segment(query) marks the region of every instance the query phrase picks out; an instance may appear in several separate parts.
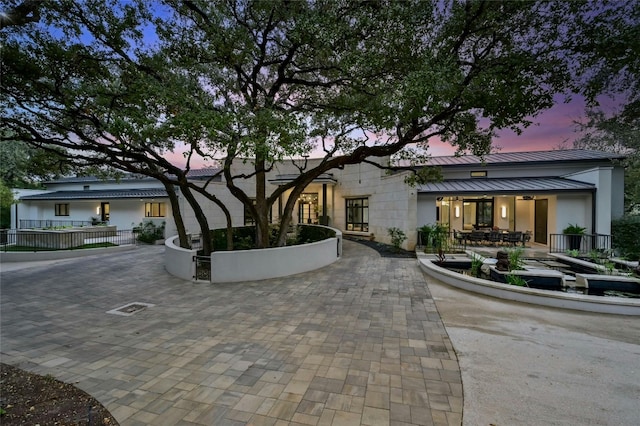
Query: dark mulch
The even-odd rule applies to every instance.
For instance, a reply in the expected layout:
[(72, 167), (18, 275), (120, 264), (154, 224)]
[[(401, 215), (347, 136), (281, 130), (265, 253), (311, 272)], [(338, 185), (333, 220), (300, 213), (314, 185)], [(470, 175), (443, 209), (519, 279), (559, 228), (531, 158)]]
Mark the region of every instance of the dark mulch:
[(397, 249), (391, 245), (351, 236), (344, 236), (344, 240), (345, 239), (359, 243), (363, 244), (377, 251), (382, 257), (397, 258), (416, 258), (416, 253), (412, 251), (408, 251), (403, 249)]
[(64, 383), (50, 376), (40, 376), (0, 362), (0, 424), (4, 426), (15, 425), (100, 425), (117, 426), (118, 422), (98, 401), (85, 392), (70, 384)]

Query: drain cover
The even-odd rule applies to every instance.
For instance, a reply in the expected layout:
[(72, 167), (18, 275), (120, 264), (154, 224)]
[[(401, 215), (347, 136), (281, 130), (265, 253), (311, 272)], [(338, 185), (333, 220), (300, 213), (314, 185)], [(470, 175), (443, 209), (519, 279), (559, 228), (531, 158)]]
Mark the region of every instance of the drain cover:
[(149, 307), (155, 306), (152, 304), (140, 302), (133, 302), (106, 312), (109, 314), (112, 314), (126, 316), (130, 316)]

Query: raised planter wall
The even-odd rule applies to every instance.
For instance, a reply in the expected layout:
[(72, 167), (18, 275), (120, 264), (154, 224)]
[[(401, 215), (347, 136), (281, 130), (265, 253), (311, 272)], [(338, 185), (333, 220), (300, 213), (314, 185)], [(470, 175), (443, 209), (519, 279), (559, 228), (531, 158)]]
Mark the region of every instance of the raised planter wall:
[(16, 230), (16, 245), (41, 248), (52, 248), (62, 250), (81, 246), (85, 244), (84, 240), (89, 236), (86, 234), (97, 234), (101, 237), (117, 236), (116, 226), (95, 226), (93, 227), (83, 227), (54, 230), (34, 230), (20, 229)]
[(53, 248), (62, 250), (77, 247), (84, 245), (84, 234), (74, 230), (71, 229), (67, 230), (16, 230), (16, 245), (21, 246), (44, 248)]
[(640, 279), (625, 276), (615, 275), (587, 274), (576, 273), (576, 285), (582, 287), (599, 290), (609, 290), (624, 291), (636, 293), (640, 290)]
[(165, 242), (165, 251), (164, 262), (167, 272), (174, 276), (187, 280), (193, 280), (195, 277), (195, 267), (194, 256), (196, 256), (198, 251), (197, 249), (185, 249), (180, 247), (176, 242), (179, 237), (177, 236), (169, 237)]
[(640, 316), (640, 299), (610, 298), (577, 294), (572, 294), (519, 287), (506, 284), (496, 283), (488, 280), (462, 275), (438, 266), (423, 256), (419, 255), (418, 262), (423, 271), (430, 276), (454, 287), (463, 289), (472, 292), (502, 299), (552, 307), (583, 311), (623, 315)]
[(336, 233), (336, 237), (313, 243), (284, 247), (236, 251), (223, 251), (211, 253), (211, 272), (212, 282), (236, 282), (261, 280), (286, 276), (310, 271), (324, 267), (338, 260), (342, 253), (342, 233), (338, 230), (332, 228)]

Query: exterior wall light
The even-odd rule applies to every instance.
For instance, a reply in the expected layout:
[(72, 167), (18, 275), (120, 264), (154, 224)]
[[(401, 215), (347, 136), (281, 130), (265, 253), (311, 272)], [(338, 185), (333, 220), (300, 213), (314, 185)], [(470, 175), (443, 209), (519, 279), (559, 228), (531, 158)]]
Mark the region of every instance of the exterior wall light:
[(458, 218), (460, 217), (460, 208), (459, 206), (455, 206), (455, 217)]
[(504, 220), (507, 216), (507, 207), (503, 205), (501, 208), (501, 216)]

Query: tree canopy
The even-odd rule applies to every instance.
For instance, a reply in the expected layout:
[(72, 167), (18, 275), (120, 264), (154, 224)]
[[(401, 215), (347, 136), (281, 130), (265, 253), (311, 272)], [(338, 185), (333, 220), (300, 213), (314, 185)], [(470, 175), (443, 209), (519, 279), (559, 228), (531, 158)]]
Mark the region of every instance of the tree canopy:
[[(510, 128), (519, 132), (536, 113), (553, 105), (555, 94), (580, 92), (593, 102), (604, 83), (592, 77), (602, 68), (597, 51), (583, 48), (602, 39), (592, 28), (606, 29), (611, 37), (628, 28), (626, 3), (542, 1), (520, 2), (414, 0), (375, 2), (337, 0), (288, 2), (243, 0), (197, 1), (117, 1), (66, 1), (40, 3), (36, 12), (19, 25), (6, 26), (0, 33), (2, 44), (2, 124), (20, 139), (36, 146), (44, 144), (64, 147), (79, 165), (105, 165), (155, 176), (176, 175), (167, 185), (184, 180), (193, 154), (220, 161), (228, 190), (246, 206), (256, 221), (258, 247), (269, 245), (268, 213), (276, 199), (291, 189), (281, 218), (279, 243), (283, 243), (296, 198), (314, 178), (331, 169), (387, 156), (415, 157), (414, 152), (427, 149), (430, 138), (437, 136), (457, 147), (459, 152), (488, 153), (495, 129)], [(319, 152), (323, 159), (307, 169), (303, 166), (297, 179), (268, 192), (265, 176), (277, 162), (307, 155)], [(178, 167), (165, 159), (165, 153), (186, 145), (187, 166)], [(234, 175), (234, 164), (251, 163), (251, 174)], [(246, 191), (237, 181), (249, 178), (255, 180), (254, 190)], [(208, 224), (192, 203), (204, 234)], [(22, 2), (14, 1), (9, 6), (17, 10)]]

